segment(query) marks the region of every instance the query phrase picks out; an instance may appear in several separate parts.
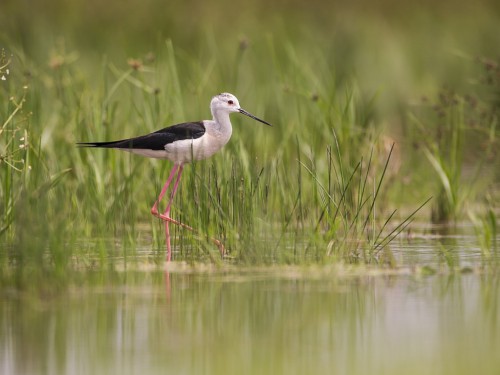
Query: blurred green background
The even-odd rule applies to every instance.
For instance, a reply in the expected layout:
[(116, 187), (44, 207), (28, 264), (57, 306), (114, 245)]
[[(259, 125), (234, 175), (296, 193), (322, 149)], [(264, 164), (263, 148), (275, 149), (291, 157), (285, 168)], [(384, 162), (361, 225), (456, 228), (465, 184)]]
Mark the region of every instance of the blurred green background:
[[(408, 2), (386, 1), (322, 2), (280, 1), (271, 3), (262, 1), (236, 3), (227, 1), (212, 3), (199, 2), (129, 1), (104, 3), (97, 1), (5, 1), (1, 5), (2, 46), (19, 58), (24, 58), (43, 69), (60, 53), (74, 53), (78, 64), (88, 75), (104, 57), (119, 66), (128, 58), (161, 53), (166, 39), (171, 40), (179, 54), (188, 60), (195, 59), (206, 70), (215, 59), (218, 80), (212, 79), (207, 88), (210, 93), (231, 83), (238, 69), (243, 69), (245, 81), (261, 85), (270, 80), (284, 84), (290, 83), (291, 77), (275, 77), (285, 64), (313, 65), (314, 61), (328, 65), (339, 81), (352, 76), (363, 90), (374, 90), (389, 101), (405, 103), (422, 95), (431, 95), (444, 84), (462, 88), (471, 82), (474, 67), (462, 58), (497, 58), (499, 4), (494, 1), (445, 1), (438, 4), (430, 1)], [(245, 62), (259, 65), (258, 73), (269, 72), (261, 77), (248, 77), (249, 70), (235, 66), (235, 58), (242, 47), (247, 47)], [(274, 60), (287, 48), (294, 48), (300, 61)], [(182, 90), (189, 90), (200, 83), (182, 81)], [(268, 44), (273, 44), (277, 56), (272, 55)], [(303, 89), (315, 90), (314, 81)], [(319, 69), (315, 79), (322, 80)]]

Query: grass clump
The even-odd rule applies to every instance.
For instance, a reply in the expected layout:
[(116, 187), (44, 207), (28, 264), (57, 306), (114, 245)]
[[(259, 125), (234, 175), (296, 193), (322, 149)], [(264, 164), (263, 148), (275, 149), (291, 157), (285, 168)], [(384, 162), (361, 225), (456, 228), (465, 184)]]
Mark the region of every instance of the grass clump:
[(0, 161), (2, 174), (1, 195), (2, 196), (1, 207), (2, 215), (0, 219), (0, 234), (6, 232), (11, 225), (14, 219), (14, 207), (16, 202), (19, 198), (19, 191), (15, 188), (21, 185), (26, 172), (31, 167), (26, 162), (29, 144), (27, 130), (19, 125), (27, 120), (22, 118), (22, 109), (26, 99), (26, 93), (27, 87), (25, 87), (24, 92), (19, 100), (12, 96), (4, 102), (8, 104), (2, 108), (4, 121), (0, 128), (0, 137), (2, 149), (2, 154), (0, 154)]
[[(493, 79), (499, 74), (494, 74), (495, 66), (488, 59), (487, 63), (481, 62), (485, 69), (483, 79), (478, 82), (483, 82), (488, 86), (486, 91), (479, 89), (477, 93), (462, 94), (450, 89), (443, 89), (435, 102), (425, 100), (421, 117), (413, 117), (417, 132), (420, 146), (432, 169), (434, 170), (438, 186), (432, 210), (431, 218), (433, 223), (454, 222), (463, 217), (466, 204), (474, 201), (474, 195), (478, 190), (478, 185), (485, 182), (479, 178), (490, 160), (494, 160), (498, 143), (498, 109), (497, 96), (499, 91), (498, 80)], [(475, 150), (469, 146), (471, 141), (480, 148)], [(466, 158), (475, 162), (470, 162)]]

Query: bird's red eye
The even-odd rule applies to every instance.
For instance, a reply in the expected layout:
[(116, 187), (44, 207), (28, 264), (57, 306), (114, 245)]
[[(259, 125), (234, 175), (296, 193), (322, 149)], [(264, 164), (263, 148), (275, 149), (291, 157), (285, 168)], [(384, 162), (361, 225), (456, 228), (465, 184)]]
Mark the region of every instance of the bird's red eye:
[(234, 103), (233, 100), (228, 100), (228, 104), (231, 105), (235, 104)]

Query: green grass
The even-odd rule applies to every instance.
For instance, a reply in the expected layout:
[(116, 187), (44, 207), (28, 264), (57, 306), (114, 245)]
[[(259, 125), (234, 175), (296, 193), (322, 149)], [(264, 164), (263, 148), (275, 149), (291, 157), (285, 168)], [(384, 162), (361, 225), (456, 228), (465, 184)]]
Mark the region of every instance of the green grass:
[[(466, 204), (472, 200), (470, 195), (477, 194), (476, 184), (483, 182), (478, 178), (484, 170), (487, 159), (495, 156), (494, 148), (498, 146), (498, 110), (495, 97), (500, 91), (500, 85), (497, 76), (500, 71), (498, 66), (486, 70), (487, 76), (478, 81), (492, 86), (494, 98), (478, 98), (476, 93), (460, 94), (449, 89), (439, 92), (439, 99), (434, 103), (424, 103), (421, 118), (413, 118), (415, 122), (420, 146), (424, 154), (435, 173), (439, 183), (438, 192), (432, 210), (432, 221), (436, 223), (455, 221), (463, 217), (463, 212)], [(463, 178), (466, 150), (480, 146), (480, 150), (475, 150), (475, 156), (473, 162), (469, 161), (470, 169), (468, 181)], [(490, 81), (488, 76), (492, 73), (488, 70), (493, 70), (493, 78), (497, 79)], [(474, 140), (479, 143), (470, 145), (469, 140)]]
[[(388, 243), (413, 220), (430, 220), (429, 208), (415, 212), (432, 195), (436, 220), (458, 220), (475, 207), (476, 197), (486, 192), (496, 195), (499, 173), (464, 175), (463, 168), (479, 164), (487, 170), (498, 170), (498, 63), (478, 64), (473, 58), (486, 56), (499, 41), (493, 2), (471, 10), (466, 2), (453, 6), (453, 17), (448, 15), (452, 3), (419, 9), (386, 3), (376, 8), (317, 4), (305, 10), (298, 3), (289, 6), (257, 2), (237, 11), (230, 2), (207, 8), (200, 3), (200, 14), (193, 13), (192, 5), (168, 5), (154, 1), (88, 5), (84, 2), (44, 2), (29, 9), (11, 0), (2, 5), (0, 45), (4, 52), (0, 68), (10, 72), (0, 86), (0, 231), (2, 279), (22, 285), (36, 275), (64, 280), (73, 270), (112, 267), (116, 258), (135, 263), (138, 246), (145, 244), (149, 258), (160, 263), (164, 258), (163, 225), (148, 213), (172, 165), (110, 150), (91, 150), (75, 148), (75, 142), (109, 140), (143, 134), (177, 122), (209, 118), (209, 98), (222, 90), (236, 94), (245, 108), (275, 125), (272, 129), (233, 115), (234, 136), (224, 150), (212, 158), (187, 167), (171, 215), (201, 231), (195, 234), (175, 228), (173, 243), (180, 250), (177, 260), (218, 262), (217, 249), (206, 237), (220, 237), (229, 251), (225, 261), (241, 264), (351, 262), (393, 264)], [(433, 97), (444, 87), (452, 87), (459, 104), (443, 106), (446, 128), (439, 113), (429, 114), (414, 105), (422, 96)], [(472, 97), (479, 107), (468, 110)], [(476, 120), (472, 128), (468, 122), (471, 116)]]

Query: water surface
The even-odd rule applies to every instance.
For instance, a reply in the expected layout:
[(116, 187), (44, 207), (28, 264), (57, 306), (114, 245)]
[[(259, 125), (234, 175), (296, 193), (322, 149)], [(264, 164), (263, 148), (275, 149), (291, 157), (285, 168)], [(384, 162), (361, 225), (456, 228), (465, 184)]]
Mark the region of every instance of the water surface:
[[(447, 239), (458, 246), (446, 248), (455, 253), (459, 271), (449, 272), (436, 249), (444, 240), (430, 236), (416, 239), (410, 243), (394, 246), (395, 258), (405, 259), (406, 265), (395, 270), (330, 266), (246, 268), (219, 269), (208, 267), (198, 270), (174, 263), (168, 272), (157, 269), (113, 273), (113, 277), (96, 275), (89, 281), (60, 294), (40, 298), (26, 297), (12, 290), (3, 290), (0, 302), (0, 374), (360, 374), (500, 374), (500, 276), (495, 266), (487, 267), (472, 239)], [(435, 273), (421, 272), (421, 265), (434, 265)]]

